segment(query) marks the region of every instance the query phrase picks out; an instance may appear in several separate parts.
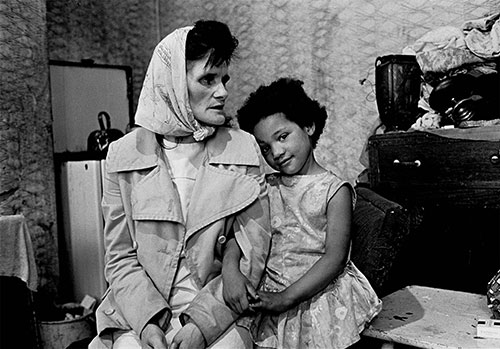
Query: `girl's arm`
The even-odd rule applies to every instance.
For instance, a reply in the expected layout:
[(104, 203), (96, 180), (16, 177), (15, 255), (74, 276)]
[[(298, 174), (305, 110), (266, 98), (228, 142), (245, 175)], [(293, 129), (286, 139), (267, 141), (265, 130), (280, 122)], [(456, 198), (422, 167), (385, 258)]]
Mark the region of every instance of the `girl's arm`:
[(342, 185), (329, 202), (327, 208), (327, 225), (325, 254), (299, 279), (282, 292), (275, 293), (263, 292), (259, 292), (261, 301), (251, 306), (273, 312), (283, 312), (312, 297), (322, 290), (343, 272), (348, 257), (350, 242), (350, 232), (352, 212), (352, 196), (350, 188), (346, 185)]
[(226, 243), (223, 256), (222, 276), (223, 280), (223, 295), (225, 303), (235, 312), (240, 314), (247, 310), (249, 304), (248, 297), (254, 299), (256, 295), (255, 289), (245, 276), (241, 273), (239, 267), (241, 255), (241, 251), (233, 235)]
[[(235, 213), (231, 225), (236, 240), (241, 253), (239, 264), (240, 272), (250, 281), (255, 289), (258, 285), (264, 272), (265, 262), (268, 254), (270, 242), (270, 232), (269, 201), (263, 161), (258, 155), (259, 149), (255, 139), (242, 131), (236, 131), (230, 135), (243, 152), (253, 148), (257, 159), (256, 163), (247, 165), (246, 170), (246, 175), (254, 180), (249, 181), (245, 180), (247, 184), (252, 186), (256, 183), (258, 185), (257, 198), (245, 208)], [(240, 316), (227, 306), (222, 296), (223, 288), (223, 276), (217, 276), (203, 287), (181, 316), (181, 320), (188, 318), (197, 325), (202, 332), (208, 347)], [(232, 171), (233, 164), (227, 168)], [(245, 144), (247, 138), (251, 142)], [(237, 165), (235, 172), (239, 170)]]

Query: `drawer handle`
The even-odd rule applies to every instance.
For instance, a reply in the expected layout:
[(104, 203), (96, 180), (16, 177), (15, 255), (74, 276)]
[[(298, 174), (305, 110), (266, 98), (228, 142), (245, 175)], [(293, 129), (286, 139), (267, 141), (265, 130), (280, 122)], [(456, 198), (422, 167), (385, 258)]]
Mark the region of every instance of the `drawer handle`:
[(408, 167), (413, 167), (417, 168), (421, 166), (421, 164), (422, 164), (420, 160), (409, 161), (407, 162), (403, 162), (397, 159), (396, 158), (393, 162), (394, 165)]
[(500, 161), (500, 156), (498, 155), (492, 155), (490, 158), (491, 163), (494, 164), (498, 164)]

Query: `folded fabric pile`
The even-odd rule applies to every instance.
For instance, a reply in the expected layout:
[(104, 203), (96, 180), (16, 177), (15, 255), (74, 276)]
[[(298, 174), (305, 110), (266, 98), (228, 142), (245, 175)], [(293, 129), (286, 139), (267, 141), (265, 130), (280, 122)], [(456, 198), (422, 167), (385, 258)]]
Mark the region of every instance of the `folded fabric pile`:
[(404, 48), (403, 53), (415, 56), (422, 72), (422, 93), (419, 107), (427, 112), (414, 123), (411, 128), (418, 130), (441, 127), (447, 124), (458, 126), (471, 120), (481, 120), (498, 118), (500, 111), (497, 104), (499, 84), (497, 65), (497, 60), (500, 56), (500, 12), (482, 18), (467, 21), (459, 28), (448, 26), (438, 28), (427, 33), (411, 45)]

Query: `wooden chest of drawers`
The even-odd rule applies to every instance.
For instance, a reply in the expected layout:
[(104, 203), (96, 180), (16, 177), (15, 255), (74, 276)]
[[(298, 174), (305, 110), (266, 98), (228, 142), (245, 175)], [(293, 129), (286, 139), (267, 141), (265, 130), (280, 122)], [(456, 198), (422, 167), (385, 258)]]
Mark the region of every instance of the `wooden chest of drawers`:
[(459, 129), (441, 130), (434, 133), (420, 131), (382, 134), (370, 137), (368, 146), (370, 166), (370, 183), (373, 189), (397, 201), (409, 201), (438, 206), (451, 204), (457, 206), (492, 208), (500, 207), (500, 127), (489, 127), (463, 130)]
[(395, 263), (399, 269), (394, 272), (396, 278), (407, 285), (414, 284), (483, 294), (489, 281), (500, 267), (500, 126), (486, 128), (441, 130), (429, 132), (414, 132), (388, 133), (370, 137), (368, 146), (370, 165), (369, 175), (372, 189), (383, 196), (397, 202), (417, 214), (412, 214), (412, 228), (408, 238), (399, 254), (399, 260)]

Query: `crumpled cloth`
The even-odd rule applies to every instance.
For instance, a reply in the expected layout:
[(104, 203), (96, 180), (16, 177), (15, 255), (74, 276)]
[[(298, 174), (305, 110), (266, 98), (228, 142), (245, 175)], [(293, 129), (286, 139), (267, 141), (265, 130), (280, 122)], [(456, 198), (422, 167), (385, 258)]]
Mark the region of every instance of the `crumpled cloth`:
[(441, 115), (438, 114), (434, 112), (431, 111), (426, 113), (417, 119), (414, 124), (410, 127), (411, 130), (415, 130), (424, 131), (430, 129), (436, 129), (440, 128), (441, 119), (442, 119)]
[(432, 72), (438, 72), (442, 73), (462, 66), (467, 64), (480, 63), (485, 60), (477, 56), (466, 46), (466, 39), (463, 31), (458, 28), (450, 26), (444, 26), (432, 30), (421, 37), (415, 43), (404, 48), (402, 53), (415, 55), (418, 63), (423, 73)]
[(38, 276), (31, 239), (25, 217), (22, 215), (9, 215), (7, 216), (0, 216), (0, 276), (17, 277), (24, 281), (29, 289), (33, 291), (37, 291), (38, 280)]
[(449, 48), (436, 51), (430, 51), (418, 53), (416, 56), (417, 61), (421, 69), (424, 74), (429, 72), (440, 73), (445, 73), (457, 68), (470, 64), (476, 64), (484, 62), (484, 60), (474, 54), (468, 49), (456, 48)]
[(465, 21), (460, 28), (449, 26), (444, 26), (431, 30), (420, 38), (414, 43), (405, 47), (402, 53), (407, 54), (415, 55), (418, 63), (423, 73), (432, 72), (443, 73), (468, 64), (473, 64), (484, 63), (490, 59), (500, 57), (500, 12), (488, 15), (482, 18)]
[(403, 49), (403, 53), (416, 55), (416, 53), (440, 50), (444, 50), (452, 48), (459, 49), (465, 49), (466, 45), (463, 32), (458, 28), (451, 26), (442, 26), (428, 32), (418, 39), (413, 44), (409, 45)]
[(462, 28), (465, 34), (465, 42), (468, 48), (475, 54), (480, 57), (487, 59), (500, 57), (500, 12), (479, 19), (467, 21), (463, 24)]

